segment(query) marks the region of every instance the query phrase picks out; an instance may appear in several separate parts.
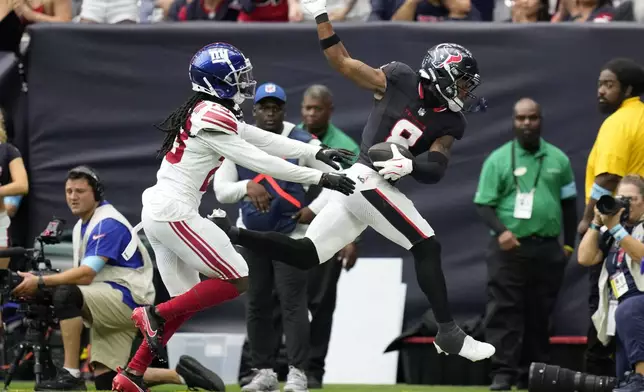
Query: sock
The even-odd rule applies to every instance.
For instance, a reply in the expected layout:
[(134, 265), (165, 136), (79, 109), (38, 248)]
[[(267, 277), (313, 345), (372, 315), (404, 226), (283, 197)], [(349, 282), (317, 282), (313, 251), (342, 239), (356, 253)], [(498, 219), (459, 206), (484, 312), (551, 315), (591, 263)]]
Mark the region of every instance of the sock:
[(75, 369), (64, 367), (64, 369), (68, 371), (72, 376), (76, 378), (80, 378), (81, 373), (79, 369)]
[[(128, 369), (135, 371), (140, 374), (143, 375), (154, 359), (154, 356), (151, 352), (148, 345), (147, 340), (144, 339), (134, 356), (128, 364)], [(189, 314), (184, 314), (166, 322), (164, 329), (162, 340), (164, 347), (168, 341), (184, 322), (191, 318), (194, 313)]]
[(463, 346), (464, 341), (467, 336), (463, 330), (453, 321), (450, 322), (438, 324), (438, 333), (435, 339), (436, 344), (444, 351), (451, 354), (458, 354)]
[(437, 323), (447, 323), (453, 320), (451, 314), (448, 301), (446, 285), (441, 263), (440, 254), (441, 248), (440, 244), (435, 238), (431, 237), (414, 246), (412, 252), (414, 256), (417, 279), (419, 285), (430, 303)]
[(175, 297), (163, 303), (156, 306), (155, 310), (158, 315), (167, 321), (186, 314), (191, 314), (222, 303), (235, 298), (239, 296), (239, 291), (232, 283), (218, 279), (208, 279), (199, 283), (185, 293)]
[(242, 246), (255, 251), (265, 256), (270, 259), (280, 261), (297, 268), (305, 270), (312, 268), (320, 264), (315, 246), (309, 238), (293, 239), (281, 233), (273, 232), (261, 232), (238, 228), (237, 243)]

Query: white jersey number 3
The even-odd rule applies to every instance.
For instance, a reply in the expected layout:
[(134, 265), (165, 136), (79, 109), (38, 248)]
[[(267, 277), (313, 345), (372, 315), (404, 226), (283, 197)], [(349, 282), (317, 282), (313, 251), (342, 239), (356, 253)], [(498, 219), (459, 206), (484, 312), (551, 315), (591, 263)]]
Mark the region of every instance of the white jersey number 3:
[(409, 147), (413, 147), (422, 136), (423, 132), (420, 128), (408, 120), (406, 119), (399, 119), (396, 123), (392, 128), (389, 135), (385, 141), (390, 142), (396, 143), (401, 145)]

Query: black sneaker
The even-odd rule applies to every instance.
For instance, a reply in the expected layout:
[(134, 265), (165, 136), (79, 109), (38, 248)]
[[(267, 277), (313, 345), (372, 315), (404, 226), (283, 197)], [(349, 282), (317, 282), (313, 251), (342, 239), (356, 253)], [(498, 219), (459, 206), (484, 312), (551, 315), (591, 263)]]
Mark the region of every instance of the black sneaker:
[(57, 370), (57, 374), (55, 378), (50, 380), (42, 381), (34, 387), (34, 391), (86, 391), (87, 389), (84, 379), (80, 377), (79, 378), (72, 376), (66, 369), (62, 368)]
[(222, 379), (214, 372), (206, 368), (195, 359), (187, 355), (182, 355), (180, 358), (176, 368), (177, 373), (184, 379), (189, 388), (199, 388), (211, 391), (225, 391), (225, 385)]

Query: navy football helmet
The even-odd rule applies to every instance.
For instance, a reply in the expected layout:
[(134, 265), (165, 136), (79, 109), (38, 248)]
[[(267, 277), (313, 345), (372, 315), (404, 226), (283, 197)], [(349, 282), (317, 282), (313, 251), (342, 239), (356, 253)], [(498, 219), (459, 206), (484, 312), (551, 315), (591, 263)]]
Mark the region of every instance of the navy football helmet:
[(484, 110), (485, 100), (476, 98), (473, 92), (481, 83), (477, 62), (470, 51), (461, 45), (449, 43), (442, 43), (429, 49), (422, 62), (420, 73), (421, 79), (424, 85), (438, 94), (441, 99), (451, 111), (457, 112), (462, 111), (473, 111)]
[(230, 99), (239, 105), (246, 99), (250, 99), (254, 97), (256, 83), (252, 75), (252, 66), (249, 59), (238, 49), (230, 44), (218, 42), (207, 45), (198, 51), (192, 58), (189, 69), (189, 73), (193, 91), (202, 92), (223, 99)]

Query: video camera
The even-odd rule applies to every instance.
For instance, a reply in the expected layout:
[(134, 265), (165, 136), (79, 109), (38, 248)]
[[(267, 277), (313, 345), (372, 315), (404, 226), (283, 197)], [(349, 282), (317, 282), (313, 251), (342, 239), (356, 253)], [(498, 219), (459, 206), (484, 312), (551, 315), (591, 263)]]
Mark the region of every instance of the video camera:
[(542, 363), (532, 363), (529, 370), (529, 392), (611, 392), (616, 388), (618, 383), (615, 377), (593, 375)]
[[(44, 248), (44, 244), (59, 244), (61, 238), (65, 221), (55, 217), (47, 226), (45, 230), (35, 239), (36, 247), (30, 249), (19, 247), (13, 247), (0, 250), (0, 258), (12, 257), (16, 256), (25, 258), (27, 263), (27, 272), (38, 276), (45, 275), (52, 275), (61, 271), (53, 268), (50, 260), (45, 257)], [(8, 269), (0, 270), (0, 294), (10, 297), (17, 302), (36, 303), (49, 303), (51, 300), (51, 290), (39, 290), (35, 298), (31, 298), (25, 299), (12, 297), (11, 293), (15, 287), (19, 285), (24, 279), (15, 272)]]
[(621, 208), (625, 209), (620, 218), (620, 222), (624, 223), (628, 219), (630, 211), (630, 197), (619, 197), (619, 196), (615, 198), (609, 195), (604, 195), (599, 198), (596, 204), (598, 211), (602, 214), (611, 216), (616, 214)]

